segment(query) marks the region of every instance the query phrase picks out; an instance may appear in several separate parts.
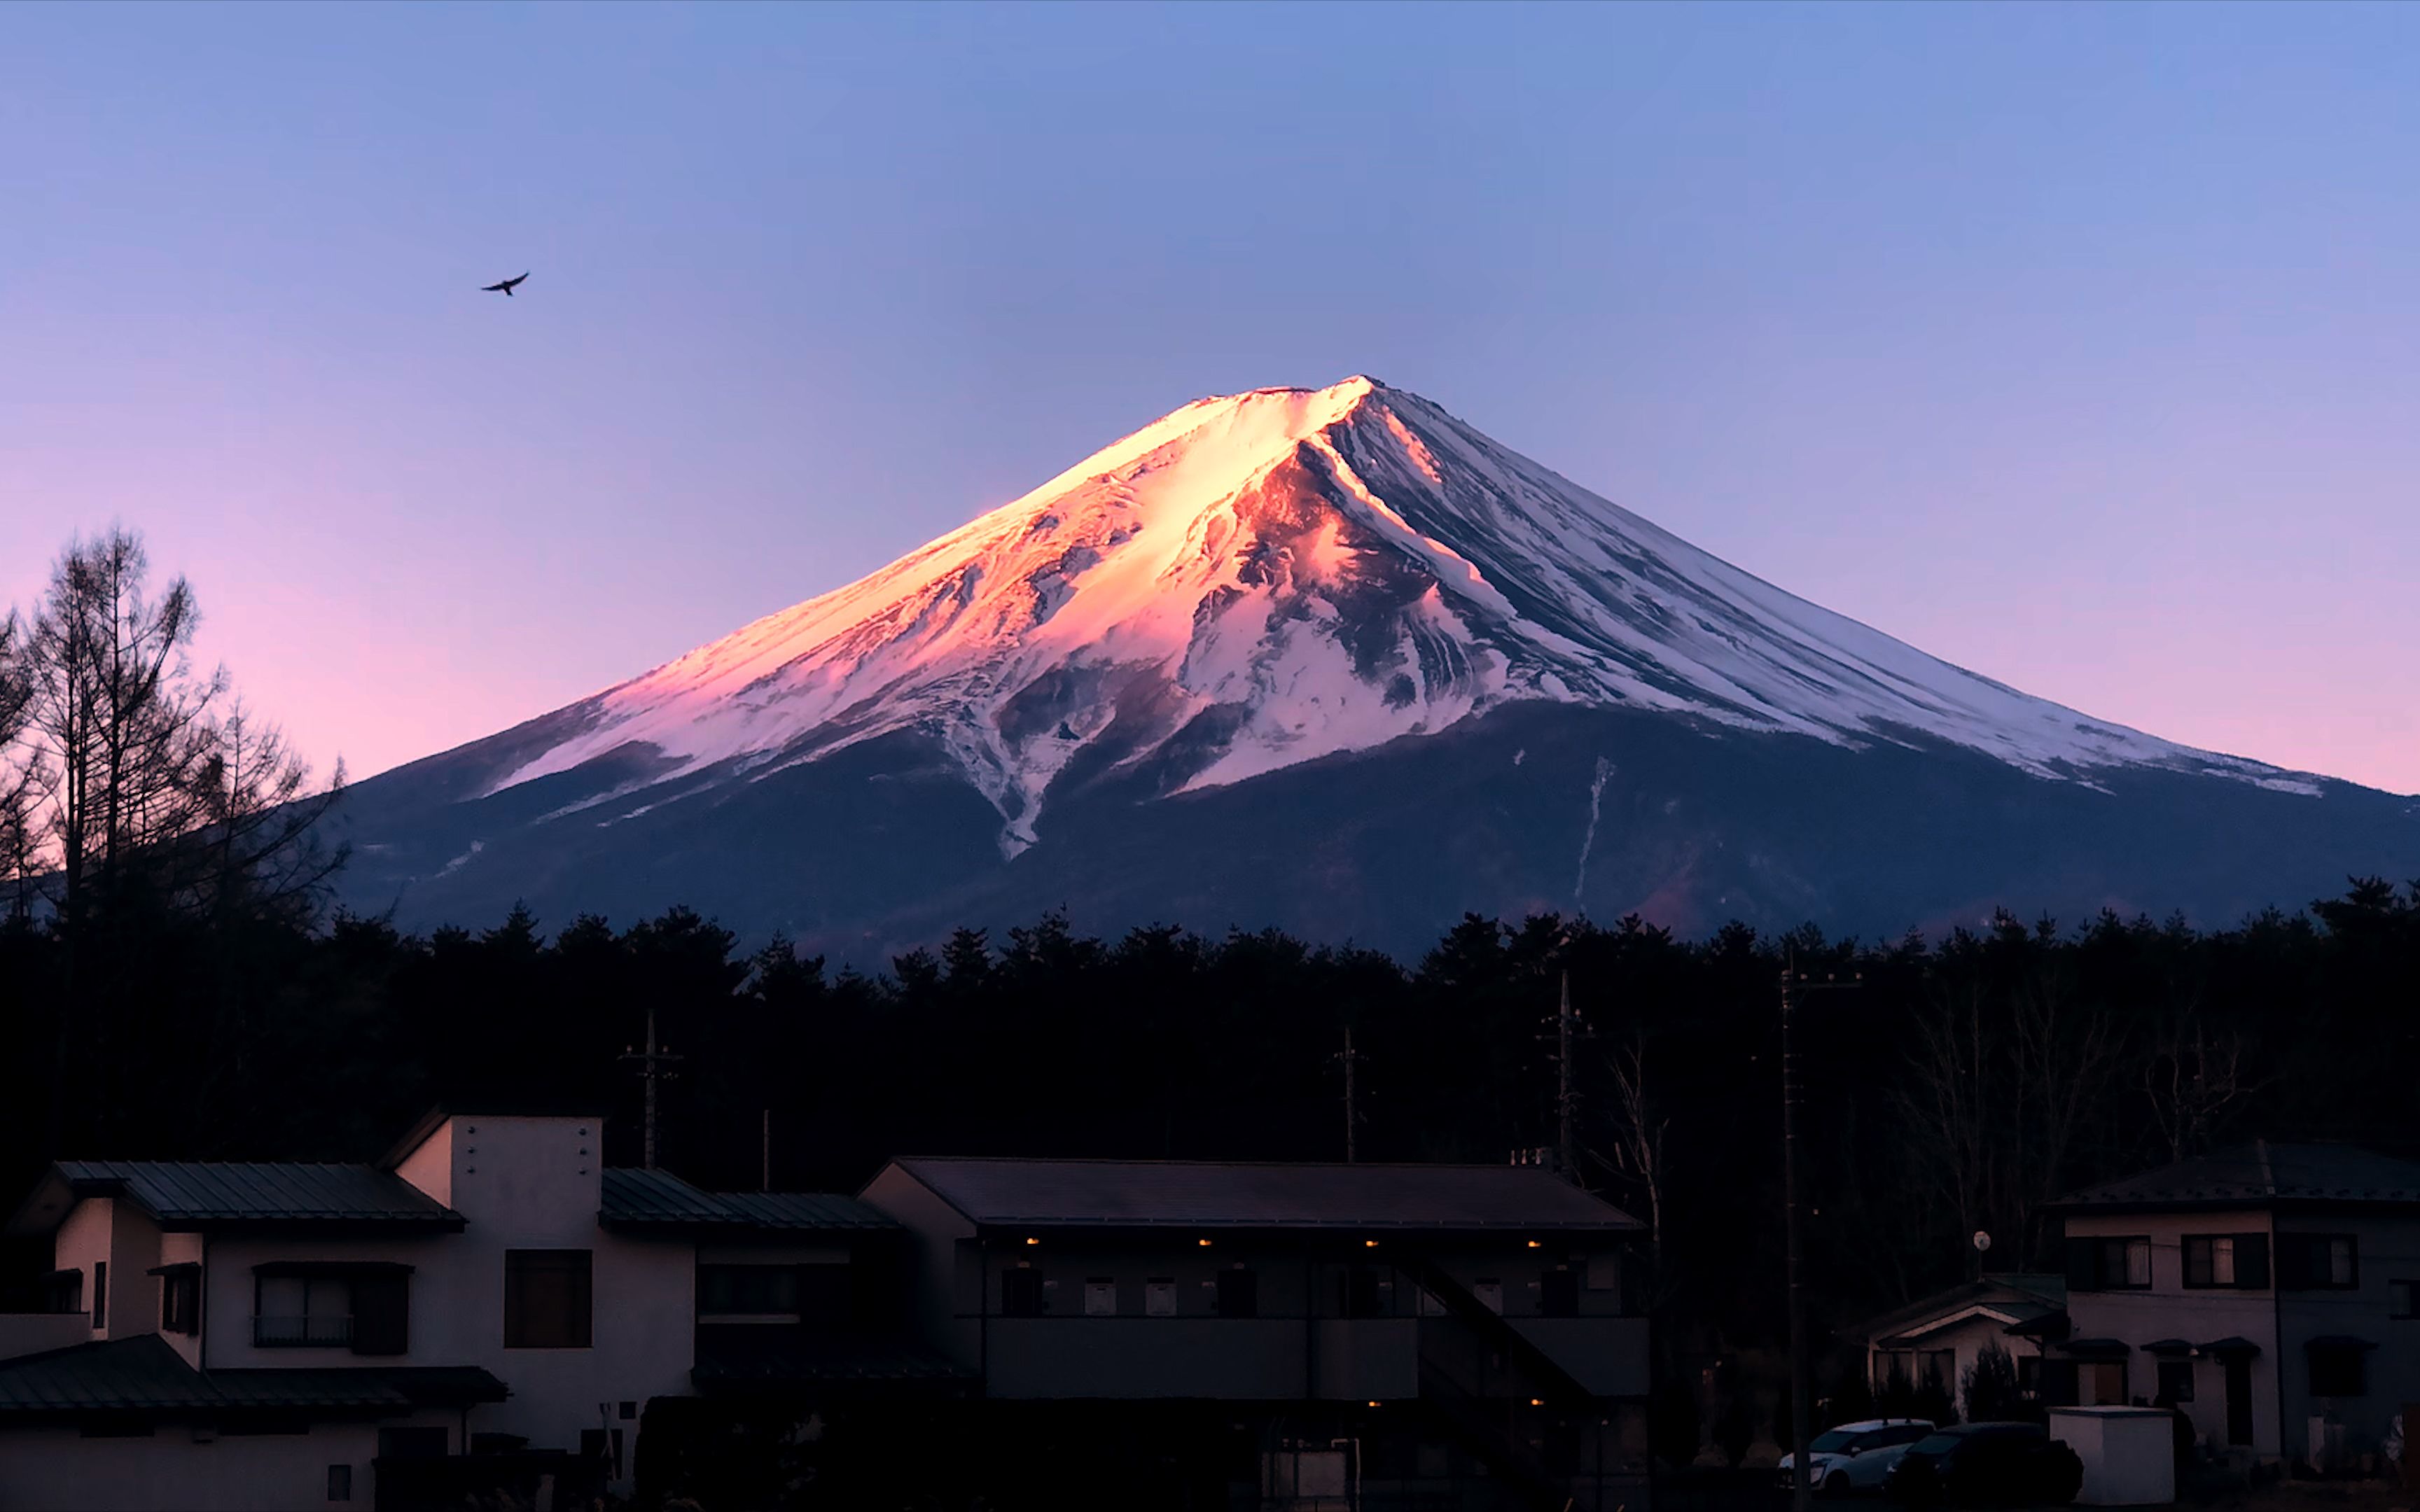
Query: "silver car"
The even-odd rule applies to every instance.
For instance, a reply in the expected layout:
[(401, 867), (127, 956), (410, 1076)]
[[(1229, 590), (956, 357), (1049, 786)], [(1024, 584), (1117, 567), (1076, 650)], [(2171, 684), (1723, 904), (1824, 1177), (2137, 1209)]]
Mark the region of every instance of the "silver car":
[[(1815, 1438), (1809, 1445), (1809, 1486), (1825, 1495), (1880, 1491), (1884, 1476), (1913, 1443), (1935, 1431), (1931, 1421), (1902, 1418), (1867, 1420), (1836, 1426)], [(1779, 1480), (1786, 1489), (1792, 1484), (1795, 1455), (1785, 1455), (1779, 1462)]]

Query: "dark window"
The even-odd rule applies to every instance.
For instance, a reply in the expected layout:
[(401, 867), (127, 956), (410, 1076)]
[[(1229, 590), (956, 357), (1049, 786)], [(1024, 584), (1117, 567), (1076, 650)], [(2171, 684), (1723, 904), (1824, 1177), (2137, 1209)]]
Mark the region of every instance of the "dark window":
[(2277, 1286), (2282, 1289), (2351, 1289), (2358, 1286), (2357, 1246), (2352, 1235), (2280, 1234), (2276, 1236), (2277, 1257)]
[(1217, 1273), (1216, 1304), (1218, 1315), (1223, 1318), (1247, 1319), (1258, 1317), (1257, 1293), (1257, 1273), (1247, 1269), (1231, 1269)]
[(2266, 1289), (2271, 1282), (2267, 1234), (2251, 1234), (2187, 1236), (2182, 1240), (2183, 1285), (2191, 1288)]
[(1342, 1280), (1342, 1316), (1352, 1319), (1368, 1319), (1385, 1317), (1387, 1296), (1381, 1269), (1371, 1266), (1353, 1266), (1346, 1269)]
[(1543, 1316), (1553, 1318), (1566, 1318), (1578, 1316), (1580, 1273), (1566, 1269), (1545, 1271), (1542, 1276), (1541, 1311)]
[(107, 1302), (107, 1261), (96, 1261), (93, 1267), (93, 1296), (91, 1311), (91, 1326), (96, 1329), (106, 1328)]
[(276, 1274), (256, 1276), (255, 1346), (264, 1348), (308, 1347), (342, 1347), (351, 1343), (353, 1332), (352, 1287), (346, 1278), (325, 1275)]
[(1039, 1271), (1027, 1267), (1020, 1267), (1001, 1273), (1001, 1311), (1003, 1317), (1039, 1317), (1045, 1313), (1044, 1280)]
[(528, 1349), (586, 1349), (592, 1345), (592, 1252), (583, 1250), (509, 1250), (505, 1251), (504, 1348)]
[(168, 1271), (162, 1278), (162, 1303), (161, 1324), (163, 1332), (191, 1335), (199, 1332), (200, 1277), (198, 1268), (179, 1267)]
[(419, 1459), (446, 1458), (448, 1445), (447, 1429), (442, 1427), (380, 1427), (378, 1436), (378, 1457), (381, 1459)]
[(698, 1311), (701, 1316), (752, 1315), (768, 1316), (797, 1316), (799, 1311), (799, 1268), (788, 1265), (705, 1264), (698, 1268)]
[(355, 1279), (351, 1288), (352, 1324), (351, 1348), (359, 1355), (399, 1355), (408, 1352), (409, 1328), (408, 1277), (402, 1272), (365, 1274)]
[(2096, 1237), (2070, 1236), (2067, 1242), (2068, 1278), (2071, 1289), (2084, 1291), (2148, 1288), (2150, 1285), (2150, 1244), (2148, 1237)]
[(2309, 1392), (2315, 1396), (2355, 1397), (2366, 1396), (2366, 1349), (2358, 1343), (2313, 1343), (2308, 1349)]
[(797, 1309), (802, 1320), (838, 1326), (857, 1321), (861, 1289), (850, 1265), (820, 1263), (798, 1266), (796, 1273)]
[(84, 1272), (80, 1269), (54, 1272), (49, 1279), (48, 1295), (49, 1311), (55, 1314), (79, 1314), (84, 1312)]
[(625, 1399), (618, 1403), (618, 1417), (624, 1421), (635, 1421), (639, 1414), (639, 1405), (636, 1400)]
[(2039, 1396), (2042, 1384), (2042, 1359), (2035, 1355), (2021, 1355), (2015, 1360), (2017, 1381), (2021, 1394), (2028, 1397)]
[(2391, 1317), (2399, 1319), (2420, 1319), (2420, 1281), (2409, 1280), (2390, 1281), (2390, 1298)]
[(349, 1464), (333, 1464), (327, 1467), (327, 1501), (334, 1503), (350, 1502), (352, 1495), (352, 1467)]
[(2159, 1396), (2170, 1404), (2190, 1403), (2195, 1397), (2195, 1373), (2192, 1360), (2180, 1359), (2161, 1359), (2157, 1365), (2157, 1387)]

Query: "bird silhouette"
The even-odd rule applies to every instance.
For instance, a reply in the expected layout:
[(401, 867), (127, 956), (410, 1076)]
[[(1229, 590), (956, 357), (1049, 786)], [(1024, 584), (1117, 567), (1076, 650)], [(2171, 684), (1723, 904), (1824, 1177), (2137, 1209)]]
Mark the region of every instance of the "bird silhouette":
[(483, 286), (482, 291), (501, 292), (512, 298), (515, 286), (528, 279), (529, 272), (524, 273), (516, 277), (507, 279), (492, 285)]

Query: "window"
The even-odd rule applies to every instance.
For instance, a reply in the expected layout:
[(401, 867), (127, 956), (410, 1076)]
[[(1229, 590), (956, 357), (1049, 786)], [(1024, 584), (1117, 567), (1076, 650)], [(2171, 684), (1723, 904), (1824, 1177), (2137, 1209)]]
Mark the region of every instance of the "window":
[(2278, 1262), (2277, 1284), (2281, 1289), (2350, 1289), (2358, 1287), (2358, 1268), (2355, 1238), (2345, 1235), (2281, 1234), (2276, 1237)]
[(2157, 1365), (2157, 1386), (2159, 1396), (2170, 1404), (2191, 1403), (2195, 1397), (2195, 1374), (2193, 1361), (2188, 1358), (2160, 1359)]
[(1146, 1280), (1144, 1288), (1145, 1312), (1146, 1317), (1174, 1317), (1177, 1311), (1175, 1281), (1171, 1277), (1153, 1277)]
[(80, 1314), (85, 1311), (84, 1295), (84, 1272), (80, 1269), (56, 1271), (48, 1278), (48, 1310), (54, 1314)]
[(2147, 1237), (2069, 1236), (2068, 1242), (2068, 1278), (2071, 1290), (2146, 1289), (2151, 1285), (2150, 1244)]
[(1621, 1286), (1621, 1257), (1617, 1252), (1589, 1256), (1585, 1262), (1585, 1288), (1596, 1291), (1618, 1291)]
[(191, 1335), (199, 1333), (200, 1278), (198, 1266), (179, 1265), (163, 1268), (162, 1278), (161, 1328), (163, 1332)]
[(2076, 1405), (2089, 1406), (2124, 1405), (2128, 1402), (2125, 1362), (2121, 1361), (2079, 1362), (2079, 1391), (2084, 1396)]
[(1954, 1350), (1923, 1350), (1916, 1356), (1920, 1365), (1914, 1379), (1917, 1384), (1928, 1388), (1937, 1386), (1945, 1390), (1955, 1391), (1958, 1384)]
[(1390, 1284), (1376, 1266), (1352, 1266), (1345, 1271), (1342, 1283), (1342, 1316), (1350, 1319), (1369, 1319), (1388, 1316), (1387, 1301)]
[(1001, 1273), (1001, 1311), (1003, 1317), (1039, 1317), (1045, 1313), (1043, 1278), (1039, 1272), (1029, 1267), (1020, 1267)]
[(1088, 1317), (1114, 1317), (1118, 1313), (1116, 1282), (1111, 1277), (1088, 1277), (1084, 1287), (1084, 1315)]
[(1576, 1317), (1578, 1313), (1580, 1273), (1565, 1267), (1545, 1272), (1542, 1276), (1540, 1309), (1542, 1316), (1552, 1318)]
[(2268, 1235), (2253, 1233), (2233, 1235), (2185, 1236), (2182, 1242), (2183, 1285), (2190, 1288), (2266, 1289), (2270, 1284)]
[(93, 1295), (90, 1322), (93, 1329), (104, 1329), (106, 1325), (107, 1303), (107, 1261), (95, 1261), (93, 1268)]
[(2409, 1280), (2390, 1281), (2390, 1314), (2394, 1319), (2407, 1320), (2420, 1319), (2420, 1281)]
[(408, 1351), (409, 1306), (407, 1273), (399, 1269), (357, 1275), (351, 1285), (351, 1346), (354, 1353), (361, 1355), (401, 1355)]
[(329, 1276), (260, 1274), (256, 1276), (255, 1345), (262, 1348), (342, 1347), (350, 1344), (353, 1333), (351, 1288), (346, 1279)]
[(2316, 1396), (2339, 1397), (2366, 1396), (2366, 1347), (2357, 1341), (2313, 1341), (2307, 1348), (2310, 1394)]
[(797, 1316), (799, 1311), (799, 1268), (788, 1265), (701, 1264), (698, 1270), (698, 1313), (702, 1316)]
[(510, 1349), (585, 1349), (592, 1346), (593, 1252), (582, 1250), (509, 1250), (505, 1251), (504, 1347)]
[(1493, 1278), (1480, 1278), (1474, 1282), (1472, 1291), (1477, 1301), (1489, 1310), (1500, 1315), (1503, 1311), (1502, 1287), (1499, 1280)]
[(1218, 1317), (1234, 1319), (1249, 1319), (1258, 1317), (1257, 1295), (1257, 1273), (1245, 1268), (1235, 1268), (1218, 1273), (1216, 1304)]
[(332, 1464), (327, 1467), (326, 1482), (327, 1488), (326, 1500), (332, 1503), (344, 1503), (352, 1500), (352, 1466), (349, 1464)]
[(2017, 1381), (2020, 1394), (2028, 1399), (2040, 1397), (2042, 1387), (2042, 1359), (2037, 1355), (2019, 1355), (2015, 1361)]

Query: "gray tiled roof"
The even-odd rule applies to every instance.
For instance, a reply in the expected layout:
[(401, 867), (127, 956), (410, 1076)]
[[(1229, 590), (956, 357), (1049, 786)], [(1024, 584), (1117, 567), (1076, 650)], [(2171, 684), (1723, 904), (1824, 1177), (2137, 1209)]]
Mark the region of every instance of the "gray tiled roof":
[(601, 1219), (606, 1223), (626, 1226), (695, 1227), (765, 1232), (894, 1229), (899, 1226), (885, 1213), (849, 1196), (811, 1193), (711, 1193), (661, 1170), (617, 1168), (604, 1171)]
[(9, 1225), (12, 1232), (41, 1232), (57, 1224), (76, 1200), (90, 1196), (121, 1196), (170, 1229), (222, 1224), (345, 1224), (449, 1229), (464, 1227), (460, 1216), (394, 1174), (364, 1164), (67, 1161), (57, 1163)]
[(107, 1412), (194, 1414), (241, 1413), (247, 1411), (378, 1411), (401, 1413), (422, 1406), (458, 1406), (505, 1399), (504, 1383), (481, 1367), (321, 1367), (196, 1371), (158, 1335), (141, 1335), (0, 1361), (0, 1416)]
[(893, 1163), (968, 1218), (987, 1226), (1050, 1225), (1437, 1231), (1549, 1230), (1630, 1231), (1643, 1227), (1623, 1211), (1534, 1165), (1342, 1165), (953, 1158), (904, 1158)]
[(2420, 1205), (2420, 1165), (2350, 1146), (2255, 1141), (2070, 1194), (2053, 1206), (2064, 1209), (2212, 1208), (2299, 1204), (2374, 1203)]

